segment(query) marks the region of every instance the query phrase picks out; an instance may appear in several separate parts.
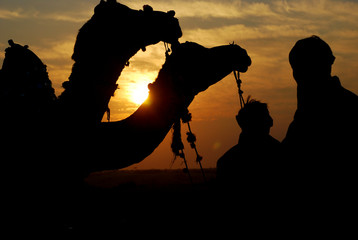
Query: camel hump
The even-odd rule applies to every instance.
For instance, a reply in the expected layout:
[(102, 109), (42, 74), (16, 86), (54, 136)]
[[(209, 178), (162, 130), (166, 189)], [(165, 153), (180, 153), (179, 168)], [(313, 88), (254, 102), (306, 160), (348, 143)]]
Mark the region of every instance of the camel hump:
[(9, 40), (8, 42), (10, 46), (5, 51), (5, 57), (0, 74), (0, 103), (1, 111), (5, 113), (17, 116), (25, 116), (25, 118), (37, 115), (47, 106), (48, 106), (55, 102), (56, 98), (55, 93), (50, 80), (49, 80), (46, 66), (35, 53), (32, 52), (27, 45), (23, 46), (14, 42), (13, 40)]

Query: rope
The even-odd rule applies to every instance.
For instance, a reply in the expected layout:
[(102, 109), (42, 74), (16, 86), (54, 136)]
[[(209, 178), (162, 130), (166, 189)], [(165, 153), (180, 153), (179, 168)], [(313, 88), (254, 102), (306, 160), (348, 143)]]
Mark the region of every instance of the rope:
[[(188, 129), (187, 136), (187, 140), (192, 148), (195, 150), (196, 156), (196, 162), (199, 164), (203, 178), (205, 183), (207, 183), (207, 182), (204, 170), (201, 163), (203, 157), (199, 155), (195, 142), (196, 142), (196, 137), (192, 132), (189, 121), (190, 122), (192, 118), (192, 117), (187, 108), (185, 108), (181, 116), (174, 122), (173, 127), (173, 137), (171, 146), (172, 150), (176, 157), (178, 156), (183, 159), (185, 165), (185, 169), (188, 174), (191, 183), (193, 183), (192, 178), (190, 174), (186, 158), (185, 157), (184, 150), (184, 146), (181, 137), (181, 124), (180, 120), (181, 118), (183, 123), (187, 123)], [(171, 52), (169, 45), (169, 43), (164, 42), (165, 52), (165, 56), (168, 57), (170, 52)]]
[(181, 117), (176, 120), (173, 125), (173, 137), (171, 146), (172, 150), (176, 157), (177, 156), (178, 156), (183, 159), (184, 162), (186, 167), (185, 170), (188, 172), (191, 183), (192, 183), (192, 181), (190, 173), (188, 167), (187, 161), (185, 157), (184, 150), (184, 145), (181, 138), (181, 124), (180, 120), (181, 118), (182, 122), (187, 124), (188, 128), (187, 136), (187, 140), (190, 145), (192, 149), (194, 149), (196, 156), (196, 162), (199, 164), (202, 175), (205, 183), (207, 183), (207, 181), (205, 173), (203, 168), (201, 162), (203, 158), (199, 153), (196, 146), (196, 137), (193, 133), (190, 126), (190, 122), (192, 118), (192, 116), (188, 109), (186, 108)]
[(187, 136), (187, 140), (191, 147), (191, 148), (195, 150), (196, 156), (196, 162), (199, 164), (202, 174), (205, 184), (207, 182), (206, 179), (205, 173), (202, 166), (201, 162), (203, 158), (201, 155), (199, 155), (195, 142), (196, 142), (196, 137), (192, 132), (190, 125), (190, 120), (191, 122), (192, 116), (190, 112), (189, 112), (187, 108), (186, 108), (184, 113), (181, 118), (183, 123), (187, 123), (188, 129)]
[(191, 184), (193, 184), (192, 178), (189, 170), (186, 158), (184, 152), (184, 145), (182, 141), (181, 134), (181, 127), (180, 118), (179, 118), (174, 122), (173, 127), (173, 135), (171, 147), (173, 152), (175, 156), (174, 161), (177, 156), (178, 156), (183, 159), (183, 161), (185, 165), (185, 172), (188, 173), (188, 174)]
[(235, 77), (238, 89), (238, 91), (240, 103), (241, 109), (244, 105), (245, 107), (245, 102), (243, 96), (243, 91), (241, 89), (241, 84), (242, 82), (240, 78), (240, 73), (238, 71), (234, 70), (233, 72)]
[(188, 166), (185, 156), (184, 151), (182, 148), (180, 151), (180, 156), (183, 160), (185, 165), (185, 172), (188, 173), (189, 179), (190, 179), (190, 183), (193, 184), (193, 182)]
[[(240, 74), (239, 71), (235, 70), (233, 70), (233, 71), (236, 81), (237, 84), (239, 97), (241, 109), (244, 105), (245, 107), (245, 102), (243, 96), (243, 91), (241, 89), (241, 84), (242, 82), (240, 78)], [(229, 44), (232, 45), (236, 45), (234, 41), (233, 42)]]

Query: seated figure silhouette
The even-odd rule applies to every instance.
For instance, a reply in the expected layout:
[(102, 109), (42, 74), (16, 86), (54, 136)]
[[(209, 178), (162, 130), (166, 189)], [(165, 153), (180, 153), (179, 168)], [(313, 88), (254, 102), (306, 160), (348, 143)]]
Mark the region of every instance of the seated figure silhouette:
[(217, 163), (217, 178), (219, 185), (225, 188), (228, 187), (240, 188), (242, 190), (249, 190), (253, 187), (256, 188), (262, 185), (273, 174), (269, 169), (274, 169), (272, 161), (278, 157), (280, 142), (270, 135), (270, 129), (273, 125), (273, 120), (270, 115), (268, 109), (267, 104), (248, 98), (247, 102), (243, 108), (241, 109), (236, 117), (238, 123), (242, 130), (240, 135), (238, 144), (233, 147), (220, 158)]
[(293, 72), (294, 79), (297, 83), (297, 100), (298, 104), (294, 119), (290, 125), (286, 136), (282, 143), (288, 158), (294, 161), (292, 169), (296, 171), (303, 171), (309, 178), (296, 180), (310, 181), (314, 179), (322, 183), (327, 184), (330, 182), (335, 184), (352, 175), (348, 173), (356, 167), (357, 152), (355, 149), (358, 145), (357, 139), (358, 129), (358, 96), (341, 86), (338, 76), (331, 76), (331, 71), (335, 58), (329, 45), (317, 36), (312, 36), (298, 41), (292, 49), (289, 55), (289, 59)]

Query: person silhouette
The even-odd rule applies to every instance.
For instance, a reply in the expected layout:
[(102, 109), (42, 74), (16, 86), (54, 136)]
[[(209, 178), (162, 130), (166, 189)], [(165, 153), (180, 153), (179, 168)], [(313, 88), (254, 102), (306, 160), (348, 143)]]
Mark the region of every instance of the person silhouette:
[(269, 178), (272, 173), (270, 170), (274, 168), (272, 162), (272, 160), (278, 157), (279, 152), (280, 142), (270, 135), (270, 129), (273, 125), (273, 120), (270, 115), (266, 104), (248, 97), (247, 102), (243, 108), (238, 113), (236, 120), (242, 131), (240, 135), (238, 144), (233, 147), (224, 154), (217, 162), (217, 180), (219, 185), (225, 188), (228, 187), (240, 188), (249, 191), (254, 185), (256, 189), (262, 184), (262, 180)]
[[(358, 129), (358, 96), (341, 86), (338, 76), (331, 76), (331, 71), (335, 58), (329, 45), (316, 35), (300, 40), (296, 43), (289, 54), (289, 59), (293, 72), (293, 76), (297, 84), (297, 109), (293, 120), (288, 129), (286, 136), (282, 141), (282, 145), (288, 157), (290, 157), (294, 160), (296, 169), (304, 169), (305, 172), (320, 179), (325, 179), (325, 181), (334, 177), (333, 181), (340, 180), (349, 171), (354, 169), (349, 167), (356, 166), (357, 153), (355, 149), (358, 145), (357, 139)], [(323, 176), (326, 172), (329, 176)]]
[(344, 233), (349, 230), (351, 216), (356, 215), (356, 204), (357, 198), (355, 192), (357, 180), (356, 173), (357, 165), (358, 105), (358, 96), (343, 87), (338, 77), (330, 75), (335, 58), (329, 45), (316, 35), (297, 41), (289, 54), (289, 59), (293, 72), (293, 76), (297, 84), (297, 109), (292, 122), (289, 126), (286, 136), (282, 142), (283, 155), (285, 156), (287, 189), (290, 189), (293, 202), (291, 206), (296, 206), (293, 215), (299, 229), (304, 230), (302, 223), (306, 226), (314, 226), (320, 233), (324, 229), (344, 229)]

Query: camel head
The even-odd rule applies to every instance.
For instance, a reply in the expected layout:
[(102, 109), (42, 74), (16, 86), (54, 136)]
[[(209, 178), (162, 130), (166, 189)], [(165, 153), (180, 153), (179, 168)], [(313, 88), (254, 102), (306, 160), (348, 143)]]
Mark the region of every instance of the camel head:
[(162, 41), (170, 43), (177, 43), (182, 34), (178, 19), (174, 17), (175, 13), (174, 11), (163, 12), (159, 11), (155, 11), (149, 5), (145, 5), (142, 10), (133, 10), (126, 6), (119, 3), (115, 0), (103, 0), (95, 7), (93, 16), (79, 31), (75, 45), (74, 53), (72, 57), (75, 61), (82, 59), (87, 59), (95, 57), (100, 58), (116, 58), (120, 57), (128, 60), (132, 56), (140, 49), (144, 51), (146, 46)]
[(205, 91), (210, 86), (216, 83), (232, 72), (234, 70), (241, 72), (246, 72), (248, 68), (251, 64), (251, 60), (246, 51), (246, 50), (235, 44), (224, 45), (211, 48), (206, 48), (194, 42), (187, 42), (179, 45), (173, 49), (173, 53), (167, 57), (166, 61), (161, 70), (157, 79), (158, 85), (169, 87), (178, 91), (189, 97), (193, 97), (200, 92)]
[(140, 26), (139, 29), (141, 32), (142, 38), (146, 41), (146, 45), (155, 44), (161, 41), (169, 43), (178, 43), (178, 39), (182, 36), (182, 32), (179, 23), (178, 19), (174, 17), (176, 12), (173, 10), (167, 11), (169, 12), (154, 11), (152, 7), (148, 5), (143, 5), (143, 11), (139, 11), (142, 16), (138, 24)]

